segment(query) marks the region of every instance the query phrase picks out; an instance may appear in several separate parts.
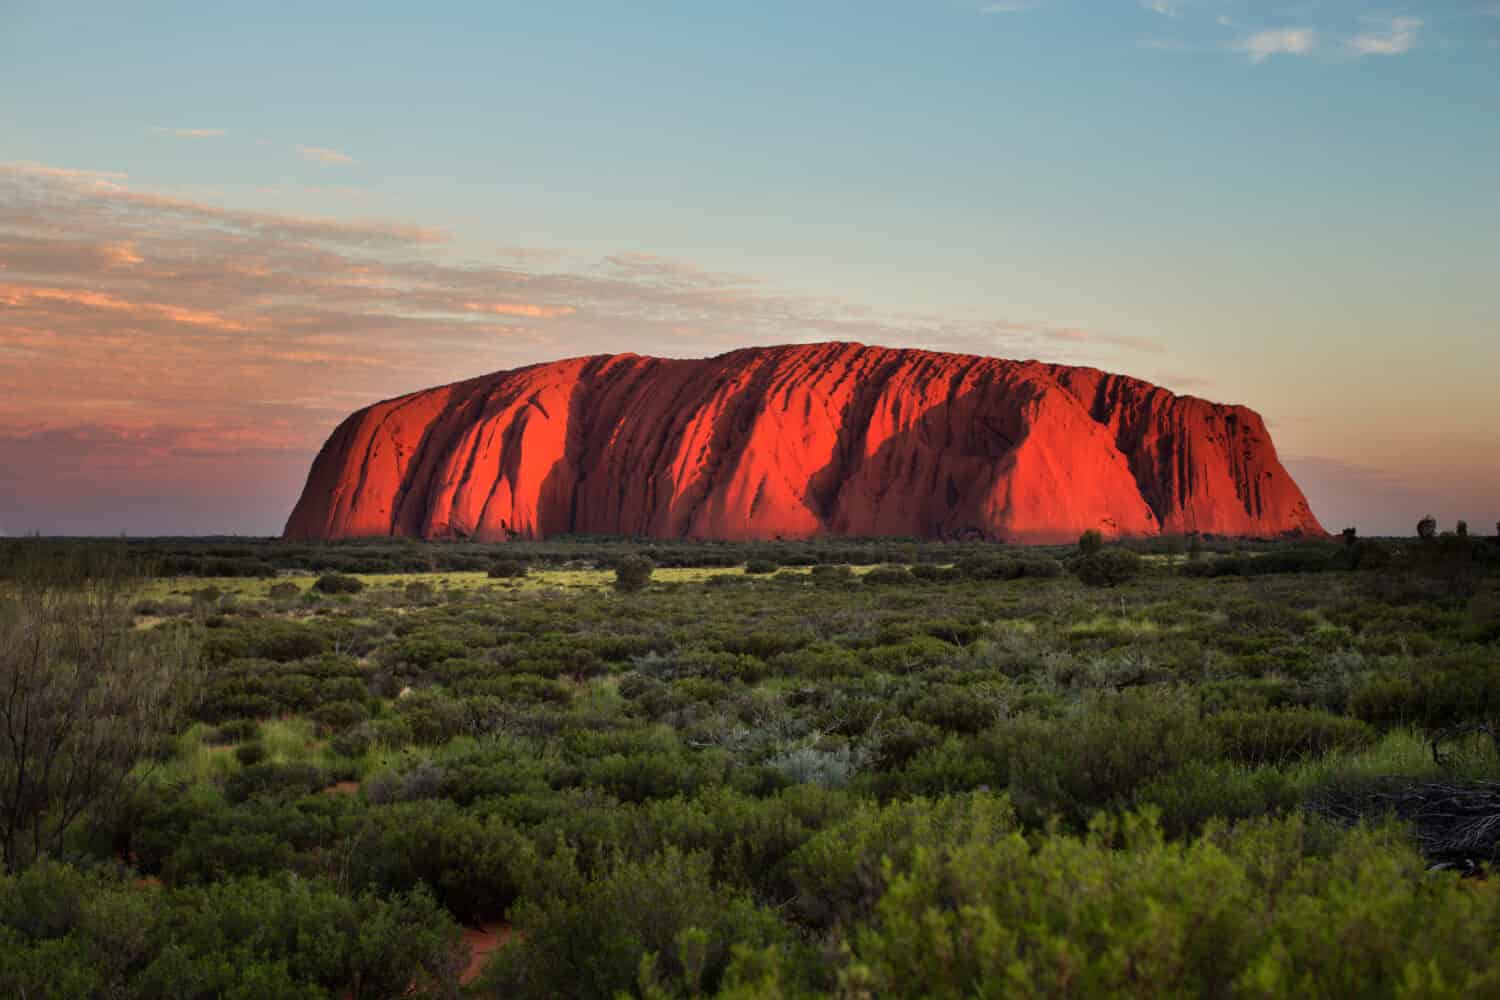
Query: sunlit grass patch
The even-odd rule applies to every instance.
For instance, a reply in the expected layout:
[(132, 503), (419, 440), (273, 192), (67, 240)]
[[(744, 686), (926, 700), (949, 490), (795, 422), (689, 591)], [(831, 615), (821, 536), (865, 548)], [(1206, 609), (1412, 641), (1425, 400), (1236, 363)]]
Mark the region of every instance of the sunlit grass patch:
[(1123, 633), (1133, 635), (1154, 635), (1162, 631), (1162, 627), (1155, 621), (1146, 618), (1124, 617), (1101, 614), (1087, 620), (1073, 623), (1067, 626), (1065, 630), (1071, 636), (1115, 635)]
[[(412, 583), (426, 584), (437, 597), (451, 591), (466, 593), (480, 591), (499, 594), (545, 590), (595, 590), (613, 588), (615, 577), (613, 569), (575, 568), (565, 569), (533, 568), (524, 578), (496, 579), (481, 571), (458, 571), (378, 574), (351, 574), (363, 582), (370, 593), (401, 592)], [(268, 578), (228, 577), (177, 577), (152, 579), (143, 583), (137, 594), (137, 600), (158, 601), (186, 601), (195, 594), (211, 589), (228, 598), (247, 601), (268, 601), (272, 586), (290, 583), (299, 589), (298, 600), (308, 593), (319, 594), (314, 588), (319, 576), (312, 574), (292, 574)], [(675, 584), (698, 583), (720, 575), (744, 575), (744, 566), (727, 567), (659, 567), (653, 573), (653, 583)], [(865, 572), (872, 567), (855, 567), (856, 574)], [(805, 573), (807, 568), (786, 568)]]
[(240, 766), (233, 753), (233, 744), (210, 744), (209, 739), (213, 731), (212, 727), (199, 723), (191, 726), (175, 738), (172, 756), (154, 767), (152, 775), (155, 780), (171, 784), (195, 784), (220, 781), (239, 770)]
[(315, 763), (322, 755), (322, 745), (317, 738), (315, 726), (310, 720), (302, 718), (266, 720), (260, 725), (259, 738), (266, 748), (268, 760), (280, 763)]
[(1289, 771), (1294, 784), (1305, 791), (1342, 783), (1360, 783), (1392, 778), (1423, 779), (1459, 779), (1492, 778), (1500, 773), (1500, 761), (1488, 736), (1476, 735), (1458, 740), (1445, 746), (1445, 763), (1440, 765), (1433, 758), (1431, 746), (1426, 735), (1416, 729), (1404, 728), (1390, 731), (1369, 747), (1355, 751), (1333, 753), (1297, 764)]

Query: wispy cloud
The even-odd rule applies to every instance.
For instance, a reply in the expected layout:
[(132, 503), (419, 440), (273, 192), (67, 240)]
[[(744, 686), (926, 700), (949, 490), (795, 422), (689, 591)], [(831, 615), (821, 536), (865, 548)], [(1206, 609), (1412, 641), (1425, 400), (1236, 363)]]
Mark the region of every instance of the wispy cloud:
[(1036, 9), (1042, 5), (1043, 0), (997, 0), (997, 2), (985, 3), (978, 8), (979, 13), (986, 14), (1003, 14), (1020, 13)]
[(167, 134), (182, 138), (212, 138), (225, 136), (228, 131), (223, 128), (178, 128), (155, 126), (152, 131), (161, 134)]
[(465, 302), (462, 307), (467, 311), (499, 315), (539, 319), (549, 319), (572, 315), (577, 311), (573, 306), (553, 306), (513, 302)]
[(118, 182), (128, 179), (128, 175), (123, 172), (59, 167), (30, 161), (16, 161), (0, 165), (4, 172), (15, 178), (31, 178), (52, 179), (84, 182), (99, 186), (111, 186)]
[(1149, 338), (1102, 333), (1071, 327), (1039, 327), (1034, 330), (1037, 336), (1049, 340), (1071, 343), (1097, 343), (1147, 353), (1165, 353), (1166, 346)]
[(1140, 0), (1140, 6), (1146, 10), (1167, 17), (1175, 18), (1181, 15), (1182, 4), (1180, 0)]
[(1252, 62), (1258, 64), (1276, 55), (1309, 55), (1316, 49), (1318, 43), (1316, 31), (1310, 28), (1299, 27), (1259, 31), (1237, 41), (1232, 45), (1233, 49), (1246, 53)]
[[(339, 419), (361, 405), (426, 386), (553, 358), (619, 351), (699, 356), (753, 344), (841, 339), (1098, 365), (1164, 350), (1154, 341), (1109, 331), (1082, 330), (1044, 320), (972, 319), (877, 310), (845, 300), (788, 293), (754, 277), (725, 273), (639, 251), (583, 261), (532, 250), (487, 260), (458, 257), (440, 228), (379, 220), (339, 220), (233, 209), (132, 188), (123, 174), (28, 164), (0, 164), (0, 357), (0, 404), (0, 468), (23, 469), (45, 514), (45, 497), (112, 496), (125, 480), (153, 511), (163, 497), (198, 508), (210, 490), (263, 497), (269, 481), (281, 492), (261, 505), (284, 513), (322, 439)], [(229, 517), (193, 530), (222, 530), (246, 523)], [(62, 521), (23, 521), (21, 527), (60, 527)], [(0, 520), (12, 518), (0, 489)]]
[(1154, 375), (1152, 379), (1156, 384), (1169, 388), (1180, 393), (1196, 393), (1212, 389), (1216, 384), (1214, 380), (1204, 376), (1171, 372), (1161, 372)]
[(1345, 44), (1357, 56), (1380, 55), (1398, 55), (1408, 52), (1416, 45), (1418, 33), (1424, 24), (1422, 20), (1410, 17), (1392, 17), (1388, 22), (1384, 31), (1366, 31), (1347, 39)]
[(1157, 51), (1170, 52), (1188, 52), (1196, 49), (1193, 45), (1181, 39), (1161, 37), (1149, 37), (1140, 39), (1136, 44), (1139, 48)]
[(357, 162), (354, 158), (340, 151), (325, 147), (315, 146), (297, 146), (298, 152), (308, 159), (327, 165), (348, 165)]

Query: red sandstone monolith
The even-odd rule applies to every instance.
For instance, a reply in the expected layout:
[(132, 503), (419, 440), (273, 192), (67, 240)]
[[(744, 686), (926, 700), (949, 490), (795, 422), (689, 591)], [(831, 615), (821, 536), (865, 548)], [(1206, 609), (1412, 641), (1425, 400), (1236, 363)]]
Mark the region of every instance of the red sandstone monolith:
[(1139, 380), (1092, 369), (964, 355), (830, 343), (739, 350), (710, 359), (678, 360), (625, 355), (579, 358), (496, 373), (375, 404), (346, 418), (320, 451), (284, 534), (293, 540), (379, 536), (499, 540), (571, 533), (715, 539), (796, 539), (830, 535), (989, 539), (1025, 543), (1071, 542), (1089, 528), (1114, 536), (1204, 533), (1245, 537), (1322, 536), (1324, 531), (1278, 458), (1261, 417), (1250, 409), (1181, 396)]

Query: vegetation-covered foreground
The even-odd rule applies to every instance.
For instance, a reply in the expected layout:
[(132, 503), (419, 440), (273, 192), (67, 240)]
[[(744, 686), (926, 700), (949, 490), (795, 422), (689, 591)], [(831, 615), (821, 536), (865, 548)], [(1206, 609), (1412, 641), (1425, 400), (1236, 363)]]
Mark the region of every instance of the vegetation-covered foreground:
[(1245, 547), (1165, 540), (1138, 554), (1089, 538), (1070, 551), (898, 543), (651, 547), (586, 541), (501, 546), (142, 543), (100, 552), (78, 543), (20, 542), (0, 551), (0, 994), (36, 997), (431, 997), (1500, 996), (1500, 882), (1483, 877), (1500, 841), (1500, 767), (1489, 723), (1500, 716), (1500, 542), (1436, 534), (1424, 541)]

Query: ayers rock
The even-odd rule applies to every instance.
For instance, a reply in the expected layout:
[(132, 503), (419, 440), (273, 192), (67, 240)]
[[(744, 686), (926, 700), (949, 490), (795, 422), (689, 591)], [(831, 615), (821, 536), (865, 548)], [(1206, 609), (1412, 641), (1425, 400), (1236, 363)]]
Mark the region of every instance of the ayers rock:
[(1201, 533), (1259, 537), (1324, 535), (1304, 496), (1279, 461), (1261, 417), (1249, 409), (1178, 395), (1142, 381), (1087, 368), (841, 343), (743, 349), (709, 359), (677, 360), (627, 354), (571, 359), (487, 375), (375, 404), (346, 418), (322, 448), (285, 529), (287, 539), (332, 539), (375, 536), (496, 540), (567, 533), (739, 540), (836, 536), (979, 538), (1025, 543), (1070, 542), (1091, 527), (1113, 536)]

